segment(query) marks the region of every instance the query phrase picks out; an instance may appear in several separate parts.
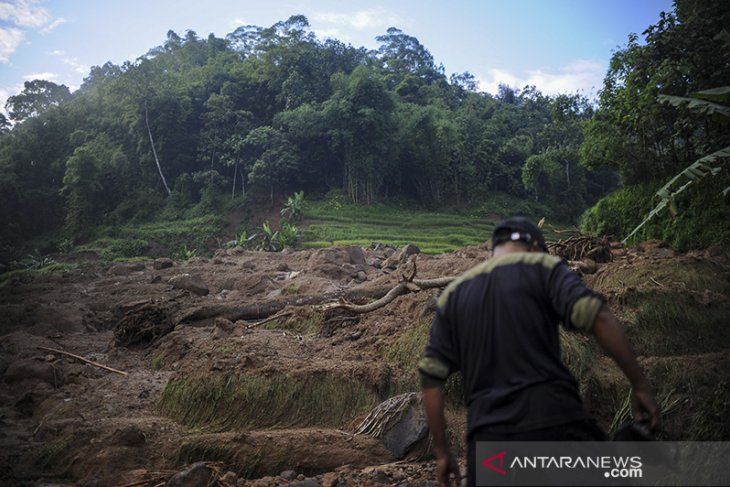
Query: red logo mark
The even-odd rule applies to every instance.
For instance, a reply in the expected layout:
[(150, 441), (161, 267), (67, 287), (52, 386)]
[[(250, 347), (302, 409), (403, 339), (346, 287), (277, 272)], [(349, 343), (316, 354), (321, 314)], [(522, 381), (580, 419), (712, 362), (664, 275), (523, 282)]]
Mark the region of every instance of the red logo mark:
[(499, 463), (500, 467), (503, 465), (506, 452), (507, 451), (503, 451), (483, 461), (482, 463), (484, 466), (489, 468), (502, 475), (506, 475), (506, 471), (490, 463), (496, 459), (499, 459)]

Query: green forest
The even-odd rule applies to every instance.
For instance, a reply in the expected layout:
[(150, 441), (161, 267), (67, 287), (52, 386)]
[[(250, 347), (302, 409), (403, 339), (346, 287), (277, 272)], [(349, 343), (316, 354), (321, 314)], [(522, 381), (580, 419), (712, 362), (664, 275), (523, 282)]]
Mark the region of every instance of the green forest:
[(0, 261), (5, 266), (26, 252), (31, 241), (43, 252), (67, 251), (131, 223), (213, 217), (255, 201), (281, 204), (288, 195), (302, 191), (310, 198), (335, 196), (356, 205), (396, 202), (420, 209), (459, 211), (481, 207), (496, 195), (527, 201), (537, 217), (580, 226), (582, 231), (625, 238), (658, 206), (654, 216), (632, 237), (664, 239), (680, 250), (730, 244), (729, 206), (730, 108), (730, 3), (720, 0), (680, 0), (642, 35), (629, 34), (625, 45), (615, 50), (596, 101), (578, 93), (547, 96), (531, 85), (518, 90), (502, 85), (496, 95), (478, 91), (475, 77), (468, 72), (448, 75), (419, 40), (393, 26), (376, 39), (380, 46), (373, 51), (332, 40), (318, 40), (305, 17), (297, 15), (268, 27), (242, 26), (223, 38), (168, 31), (165, 42), (132, 62), (92, 67), (78, 91), (44, 80), (26, 81), (23, 91), (9, 98), (0, 120)]

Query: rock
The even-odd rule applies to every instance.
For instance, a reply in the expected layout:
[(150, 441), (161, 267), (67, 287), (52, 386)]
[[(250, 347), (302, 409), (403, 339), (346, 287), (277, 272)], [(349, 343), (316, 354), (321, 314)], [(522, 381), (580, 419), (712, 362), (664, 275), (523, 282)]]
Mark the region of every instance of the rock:
[(402, 258), (406, 257), (411, 255), (420, 254), (420, 249), (417, 245), (413, 244), (406, 244), (408, 245), (404, 246), (400, 253)]
[(4, 374), (4, 381), (7, 383), (14, 383), (26, 380), (33, 380), (45, 382), (57, 388), (63, 386), (65, 379), (64, 371), (59, 365), (55, 365), (44, 361), (40, 361), (32, 359), (21, 359), (10, 364)]
[(411, 392), (392, 397), (376, 407), (361, 424), (356, 433), (371, 435), (372, 436), (377, 432), (377, 436), (386, 448), (397, 458), (402, 458), (421, 440), (426, 437), (429, 430), (421, 402), (421, 397), (419, 393)]
[(375, 482), (381, 484), (387, 485), (391, 485), (392, 483), (390, 477), (384, 472), (382, 470), (378, 470), (375, 474), (373, 480)]
[(208, 468), (204, 462), (198, 462), (193, 464), (185, 470), (178, 472), (171, 477), (165, 485), (168, 487), (207, 487), (211, 481), (212, 473)]
[(367, 281), (367, 274), (363, 271), (358, 271), (357, 276), (356, 274), (356, 279), (361, 282)]
[(288, 272), (290, 269), (287, 263), (281, 263), (277, 265), (276, 270), (280, 272)]
[(287, 481), (292, 481), (296, 479), (297, 478), (297, 474), (295, 471), (291, 470), (286, 470), (282, 472), (278, 475)]
[(339, 478), (338, 474), (334, 472), (328, 472), (323, 475), (322, 482), (322, 487), (337, 487), (338, 482)]
[(158, 258), (153, 261), (153, 268), (156, 270), (161, 270), (163, 269), (172, 267), (174, 263), (171, 259), (167, 258)]
[(333, 278), (338, 278), (344, 275), (348, 277), (355, 277), (359, 271), (364, 271), (367, 265), (364, 252), (361, 247), (355, 246), (349, 247), (335, 247), (319, 249), (310, 256), (308, 263), (308, 270)]
[(219, 265), (224, 263), (223, 259), (219, 258), (220, 257), (216, 257), (212, 259), (212, 264), (217, 265)]
[(189, 274), (183, 274), (172, 277), (168, 282), (173, 286), (173, 288), (186, 290), (197, 295), (203, 296), (209, 294), (209, 289), (206, 283), (198, 276), (192, 276)]
[(133, 272), (141, 271), (145, 271), (145, 264), (142, 262), (129, 262), (113, 265), (109, 270), (109, 272), (114, 275), (121, 275), (119, 276), (127, 275)]

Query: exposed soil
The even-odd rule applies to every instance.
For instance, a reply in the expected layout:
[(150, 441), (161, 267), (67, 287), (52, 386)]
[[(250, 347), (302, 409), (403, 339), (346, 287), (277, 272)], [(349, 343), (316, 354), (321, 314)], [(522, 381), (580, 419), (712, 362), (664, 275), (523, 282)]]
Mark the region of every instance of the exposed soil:
[[(2, 485), (158, 485), (193, 461), (218, 461), (210, 467), (221, 474), (220, 485), (276, 485), (310, 480), (319, 485), (431, 485), (436, 478), (426, 442), (401, 459), (395, 458), (378, 439), (352, 433), (374, 405), (401, 391), (417, 390), (413, 369), (402, 350), (432, 316), (435, 290), (401, 296), (383, 309), (359, 316), (317, 306), (345, 296), (363, 305), (399, 282), (400, 269), (390, 269), (392, 248), (269, 252), (222, 250), (212, 259), (194, 258), (186, 262), (107, 263), (85, 254), (65, 256), (79, 267), (63, 273), (15, 277), (0, 288), (0, 465)], [(650, 246), (630, 251), (616, 250), (613, 262), (595, 265), (584, 278), (606, 294), (620, 317), (637, 302), (626, 298), (662, 287), (661, 292), (692, 293), (709, 308), (728, 304), (728, 255), (716, 250), (707, 255), (678, 255), (664, 246)], [(727, 342), (707, 350), (641, 358), (651, 377), (661, 382), (672, 407), (667, 419), (667, 439), (730, 439), (730, 431), (716, 429), (724, 418), (685, 415), (691, 408), (712, 416), (730, 406), (730, 349)], [(582, 381), (587, 405), (606, 429), (624, 400), (627, 386), (613, 364), (593, 359)], [(487, 247), (472, 247), (447, 255), (417, 257), (418, 279), (457, 275), (489, 257)], [(680, 264), (717, 273), (718, 288), (690, 289), (693, 283), (673, 283), (660, 271)], [(186, 388), (176, 397), (171, 384), (188, 387), (198, 395), (205, 386), (231, 394), (229, 402), (196, 404)], [(455, 405), (449, 412), (453, 438), (463, 446), (463, 411)], [(644, 268), (648, 277), (639, 285), (622, 285), (621, 269), (634, 270)], [(63, 350), (126, 373), (122, 375), (40, 347)], [(254, 379), (261, 378), (262, 396), (235, 396)], [(265, 324), (258, 321), (274, 313), (281, 317)]]

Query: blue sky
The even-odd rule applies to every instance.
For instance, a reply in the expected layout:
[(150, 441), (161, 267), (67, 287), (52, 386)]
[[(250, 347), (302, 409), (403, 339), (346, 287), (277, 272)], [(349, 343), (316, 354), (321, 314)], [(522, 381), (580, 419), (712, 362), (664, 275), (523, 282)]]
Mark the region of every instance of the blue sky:
[(189, 29), (206, 38), (210, 32), (221, 38), (241, 25), (250, 24), (266, 27), (297, 14), (305, 14), (318, 38), (333, 37), (358, 47), (377, 48), (375, 37), (392, 25), (417, 38), (445, 68), (447, 74), (469, 71), (480, 81), (480, 90), (494, 93), (500, 82), (519, 88), (531, 83), (547, 94), (580, 91), (592, 97), (600, 87), (612, 52), (625, 44), (630, 32), (640, 34), (648, 26), (657, 22), (660, 12), (672, 10), (672, 0), (402, 0), (398, 1), (324, 0), (235, 0), (0, 0), (0, 110), (8, 97), (21, 92), (24, 80), (45, 79), (77, 89), (92, 66), (110, 61), (116, 64), (135, 59), (164, 42), (167, 31), (171, 29), (182, 35)]

